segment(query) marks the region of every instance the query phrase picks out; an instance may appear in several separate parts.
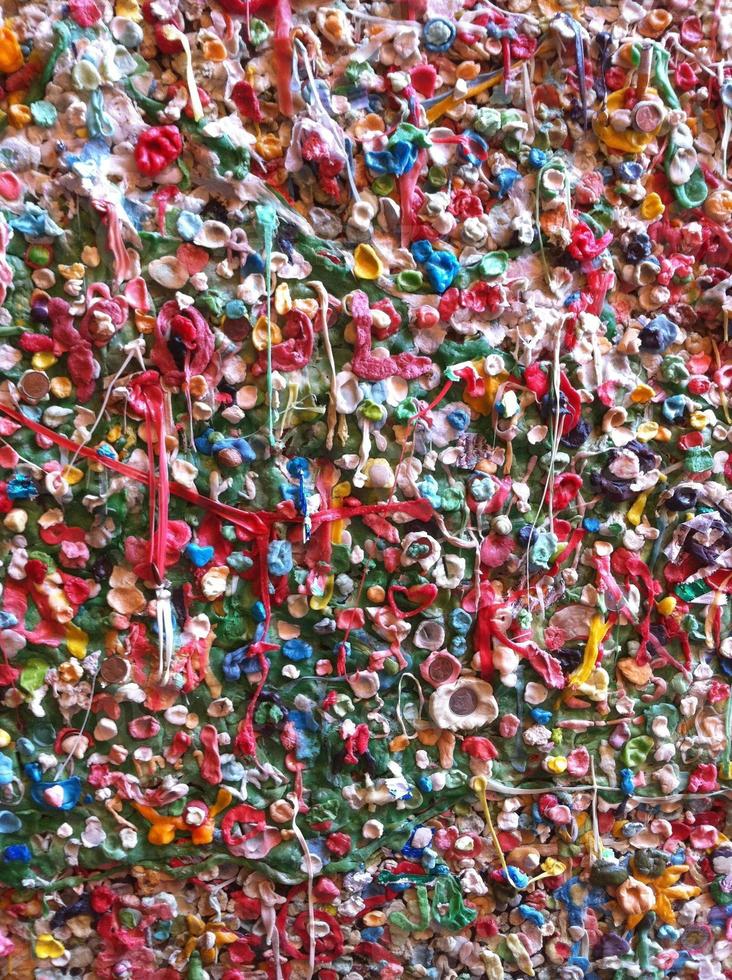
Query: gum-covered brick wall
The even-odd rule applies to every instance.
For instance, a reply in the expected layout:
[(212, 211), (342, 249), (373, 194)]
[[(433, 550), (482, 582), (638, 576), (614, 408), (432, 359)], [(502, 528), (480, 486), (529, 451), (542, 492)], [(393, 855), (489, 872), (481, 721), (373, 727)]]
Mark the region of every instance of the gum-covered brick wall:
[(732, 425), (732, 180), (727, 176), (732, 119), (732, 13), (723, 0), (500, 1), (236, 0), (4, 0), (0, 45), (0, 976), (12, 980), (445, 980), (732, 979), (731, 755)]

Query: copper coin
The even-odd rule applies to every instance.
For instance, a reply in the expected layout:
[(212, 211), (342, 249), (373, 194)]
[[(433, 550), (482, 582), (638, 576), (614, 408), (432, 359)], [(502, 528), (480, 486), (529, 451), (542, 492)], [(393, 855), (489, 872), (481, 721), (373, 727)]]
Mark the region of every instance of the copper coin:
[(35, 403), (44, 398), (50, 389), (50, 382), (46, 374), (40, 371), (31, 370), (25, 372), (20, 379), (19, 384), (19, 391), (24, 400)]
[(449, 708), (455, 715), (464, 716), (470, 715), (478, 706), (478, 695), (469, 687), (461, 687), (450, 696), (449, 703)]
[(123, 683), (128, 679), (130, 671), (129, 664), (124, 658), (117, 656), (112, 656), (103, 661), (100, 668), (100, 676), (105, 683), (115, 684)]
[(652, 101), (645, 101), (637, 104), (633, 110), (632, 115), (633, 124), (638, 131), (648, 134), (653, 132), (660, 126), (663, 116), (663, 112), (659, 105)]
[(449, 657), (443, 655), (435, 657), (429, 665), (428, 672), (431, 680), (438, 683), (444, 682), (450, 679), (453, 673), (455, 665)]

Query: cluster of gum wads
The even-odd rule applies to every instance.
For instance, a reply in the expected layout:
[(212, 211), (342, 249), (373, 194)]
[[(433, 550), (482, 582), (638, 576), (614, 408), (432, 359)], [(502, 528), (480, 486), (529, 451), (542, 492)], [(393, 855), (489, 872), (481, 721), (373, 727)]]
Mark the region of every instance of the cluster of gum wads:
[(0, 34), (0, 509), (2, 513), (0, 625), (0, 975), (15, 978), (275, 980), (586, 978), (732, 977), (732, 845), (725, 835), (731, 767), (732, 347), (727, 339), (732, 281), (732, 184), (727, 175), (732, 118), (732, 20), (719, 3), (613, 1), (605, 6), (518, 0), (300, 3), (287, 0), (73, 0), (40, 4), (7, 1)]

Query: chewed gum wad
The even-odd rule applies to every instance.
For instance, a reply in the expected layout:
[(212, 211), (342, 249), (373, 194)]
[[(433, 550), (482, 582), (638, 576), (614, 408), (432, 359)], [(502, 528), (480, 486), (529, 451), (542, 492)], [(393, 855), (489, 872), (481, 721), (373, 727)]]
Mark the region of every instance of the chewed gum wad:
[(724, 2), (490, 0), (212, 0), (4, 0), (0, 37), (0, 976), (11, 980), (519, 980), (732, 979), (732, 697), (732, 448), (732, 163), (732, 13)]

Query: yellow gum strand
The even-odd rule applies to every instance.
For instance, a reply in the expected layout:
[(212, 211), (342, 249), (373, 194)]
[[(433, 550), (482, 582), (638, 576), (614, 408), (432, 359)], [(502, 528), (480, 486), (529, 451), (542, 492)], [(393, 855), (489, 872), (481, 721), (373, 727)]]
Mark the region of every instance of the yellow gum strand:
[[(500, 71), (496, 76), (468, 89), (463, 96), (450, 96), (429, 108), (425, 114), (428, 123), (432, 124), (444, 114), (455, 108), (464, 101), (482, 93), (502, 83), (503, 79), (503, 71)], [(545, 40), (537, 49), (533, 57), (540, 57), (548, 52), (552, 46), (553, 42)], [(512, 73), (519, 73), (523, 68), (524, 64), (529, 64), (525, 59), (517, 62), (512, 66)]]
[[(460, 105), (463, 101), (492, 88), (502, 82), (503, 78), (503, 72), (496, 77), (485, 81), (471, 88), (462, 96), (458, 97), (454, 96), (450, 96), (441, 102), (429, 108), (426, 113), (427, 122), (431, 124), (441, 117), (445, 113), (450, 111)], [(519, 65), (523, 65), (522, 61)]]
[[(730, 418), (728, 399), (724, 389), (721, 385), (719, 388), (720, 400), (727, 424), (732, 424), (732, 418)], [(719, 352), (718, 346), (714, 338), (710, 338), (717, 369), (721, 369), (721, 358)], [(724, 311), (725, 343), (728, 339), (728, 313)]]
[[(343, 499), (351, 494), (351, 487), (350, 483), (345, 482), (337, 484), (333, 489), (332, 494), (332, 508), (341, 508)], [(346, 527), (344, 519), (332, 522), (331, 531), (331, 542), (334, 544), (340, 544)]]
[(610, 627), (597, 613), (591, 621), (589, 633), (582, 663), (568, 678), (570, 687), (586, 683), (595, 667), (597, 662), (600, 644)]
[(508, 873), (508, 868), (504, 854), (497, 836), (488, 805), (486, 794), (487, 783), (484, 777), (478, 776), (472, 780), (472, 788), (479, 798), (487, 825), (495, 848), (498, 854), (501, 865), (508, 881), (511, 880)]

